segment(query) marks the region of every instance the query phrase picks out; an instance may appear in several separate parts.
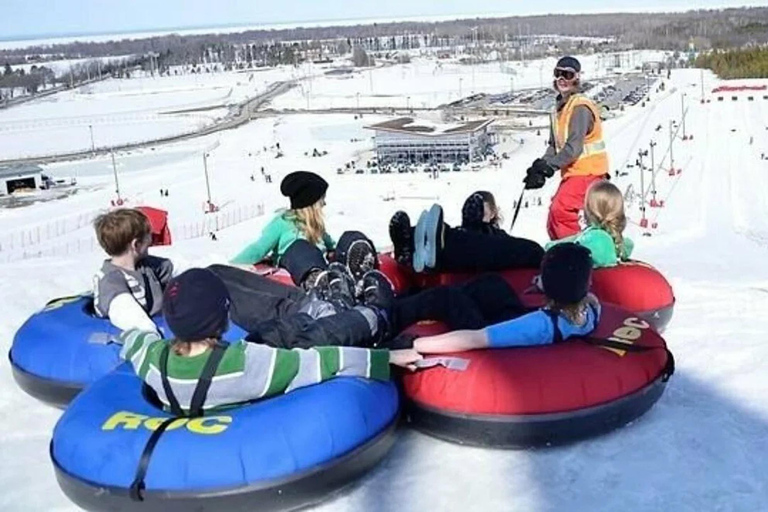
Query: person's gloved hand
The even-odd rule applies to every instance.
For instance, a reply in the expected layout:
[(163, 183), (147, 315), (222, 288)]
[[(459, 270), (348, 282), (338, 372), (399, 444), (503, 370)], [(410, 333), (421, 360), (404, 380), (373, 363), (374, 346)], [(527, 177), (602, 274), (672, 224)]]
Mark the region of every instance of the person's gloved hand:
[(524, 181), (526, 189), (539, 189), (543, 187), (546, 181), (546, 179), (553, 176), (556, 169), (550, 165), (542, 158), (537, 158), (526, 172), (526, 176), (523, 181)]
[(546, 182), (546, 177), (540, 174), (529, 174), (524, 178), (525, 190), (533, 190), (542, 188)]

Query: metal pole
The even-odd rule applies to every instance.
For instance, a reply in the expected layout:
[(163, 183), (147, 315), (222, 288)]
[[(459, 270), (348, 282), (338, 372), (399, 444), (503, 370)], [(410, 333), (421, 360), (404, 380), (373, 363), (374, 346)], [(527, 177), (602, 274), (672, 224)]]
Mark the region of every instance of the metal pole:
[(95, 153), (95, 145), (94, 138), (93, 129), (92, 125), (89, 125), (90, 136), (91, 142), (91, 151)]
[(373, 74), (373, 67), (369, 72), (369, 77), (371, 94), (373, 95), (374, 90), (374, 86), (372, 72)]
[(656, 192), (655, 177), (656, 173), (655, 166), (655, 146), (657, 145), (653, 140), (650, 143), (651, 171), (652, 172), (651, 179), (651, 184), (652, 204), (653, 207), (656, 203), (656, 196), (657, 190)]
[(686, 118), (685, 99), (686, 95), (684, 92), (681, 96), (682, 121), (682, 132), (683, 130), (682, 138), (683, 140), (687, 140), (686, 129)]
[(117, 197), (118, 197), (118, 201), (122, 201), (119, 186), (118, 176), (116, 167), (116, 163), (114, 153), (113, 151), (111, 154), (115, 184)]
[(670, 173), (674, 173), (675, 170), (674, 165), (673, 144), (674, 142), (674, 133), (673, 122), (674, 121), (670, 120), (670, 145), (669, 149), (670, 159)]
[(644, 178), (643, 151), (639, 151), (638, 154), (639, 160), (638, 158), (640, 173), (640, 200), (641, 222), (641, 227), (646, 227), (647, 223), (645, 212), (645, 197)]
[(211, 197), (210, 185), (208, 173), (207, 162), (207, 153), (204, 153), (203, 156), (204, 169), (206, 184), (207, 193), (209, 209), (212, 204)]
[(475, 27), (472, 29), (474, 32), (473, 57), (471, 65), (472, 65), (472, 94), (476, 94), (475, 79), (475, 71), (477, 56), (477, 33), (478, 27)]

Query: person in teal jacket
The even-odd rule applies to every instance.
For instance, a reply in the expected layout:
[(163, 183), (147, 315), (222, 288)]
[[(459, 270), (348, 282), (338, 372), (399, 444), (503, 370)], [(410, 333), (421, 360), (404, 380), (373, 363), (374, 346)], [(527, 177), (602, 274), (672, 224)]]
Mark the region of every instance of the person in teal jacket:
[(328, 183), (319, 175), (305, 171), (298, 171), (288, 174), (283, 180), (280, 187), (282, 194), (290, 199), (290, 209), (281, 211), (265, 226), (260, 237), (246, 247), (232, 259), (231, 263), (238, 265), (253, 265), (269, 257), (277, 265), (291, 245), (298, 240), (304, 240), (317, 247), (324, 253), (332, 252), (336, 245), (334, 240), (326, 231), (323, 210)]
[(623, 236), (627, 221), (625, 216), (623, 196), (618, 188), (608, 181), (602, 180), (592, 184), (588, 190), (585, 201), (585, 217), (588, 225), (586, 229), (575, 235), (551, 242), (544, 247), (548, 249), (562, 243), (575, 243), (590, 250), (594, 268), (609, 267), (615, 266), (629, 259), (634, 247), (632, 240)]

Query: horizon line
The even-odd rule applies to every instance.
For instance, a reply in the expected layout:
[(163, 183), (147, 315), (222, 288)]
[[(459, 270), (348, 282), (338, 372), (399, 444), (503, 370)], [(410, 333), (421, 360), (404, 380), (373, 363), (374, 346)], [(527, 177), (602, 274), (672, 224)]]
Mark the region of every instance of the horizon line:
[[(111, 36), (116, 38), (103, 40), (145, 39), (175, 34), (182, 36), (233, 33), (253, 31), (274, 31), (307, 28), (323, 28), (361, 26), (368, 26), (378, 24), (404, 23), (411, 22), (435, 23), (476, 19), (527, 18), (546, 16), (570, 16), (604, 14), (668, 14), (701, 11), (712, 11), (760, 8), (760, 6), (744, 5), (701, 8), (684, 8), (679, 6), (660, 9), (649, 8), (645, 10), (635, 8), (606, 11), (601, 9), (592, 10), (531, 13), (523, 15), (506, 12), (459, 14), (355, 18), (333, 18), (318, 20), (295, 20), (260, 23), (256, 22), (246, 23), (232, 23), (213, 25), (197, 25), (170, 27), (147, 28), (106, 31), (74, 32), (61, 32), (30, 34), (17, 33), (0, 37), (0, 43), (38, 43), (15, 47), (19, 49), (38, 45), (47, 46), (54, 44), (66, 44), (70, 42), (93, 42), (82, 38), (103, 38)], [(66, 39), (71, 41), (57, 43), (57, 39)], [(51, 41), (46, 44), (39, 44), (44, 41)]]

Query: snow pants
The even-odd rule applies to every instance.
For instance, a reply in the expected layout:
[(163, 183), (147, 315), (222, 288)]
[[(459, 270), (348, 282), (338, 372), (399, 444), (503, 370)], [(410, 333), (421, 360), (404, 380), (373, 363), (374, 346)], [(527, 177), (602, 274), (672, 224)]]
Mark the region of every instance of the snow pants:
[[(316, 269), (325, 270), (328, 264), (324, 254), (320, 249), (302, 238), (292, 243), (280, 260), (279, 266), (286, 269), (291, 276), (295, 285), (300, 286), (311, 271)], [(353, 243), (359, 240), (367, 241), (372, 247), (376, 247), (371, 240), (359, 231), (345, 231), (340, 238), (336, 248), (336, 260), (345, 264), (349, 249)]]
[(539, 268), (544, 252), (542, 247), (537, 243), (528, 239), (513, 237), (505, 233), (490, 234), (454, 228), (445, 225), (442, 249), (438, 252), (437, 263), (437, 270), (448, 272), (489, 272), (517, 268)]
[(393, 314), (395, 332), (399, 332), (420, 321), (427, 320), (439, 321), (446, 324), (451, 330), (478, 329), (520, 316), (527, 311), (509, 284), (497, 274), (486, 274), (460, 285), (442, 286), (428, 289), (407, 297), (399, 298), (395, 301)]
[(598, 176), (593, 175), (589, 176), (573, 176), (563, 179), (552, 199), (547, 222), (547, 231), (551, 240), (558, 240), (579, 233), (581, 229), (579, 222), (579, 212), (583, 210), (587, 188), (595, 181), (604, 179), (605, 175)]
[(230, 295), (230, 317), (232, 321), (244, 329), (250, 332), (263, 322), (295, 314), (301, 307), (306, 299), (306, 295), (302, 289), (273, 281), (263, 276), (237, 268), (226, 265), (210, 265), (209, 269), (223, 281)]
[(355, 310), (339, 311), (329, 316), (315, 318), (304, 312), (308, 303), (312, 299), (300, 288), (277, 283), (265, 277), (240, 269), (224, 265), (213, 265), (208, 268), (222, 279), (230, 295), (230, 319), (249, 333), (246, 341), (262, 343), (279, 348), (306, 348), (314, 346), (371, 346), (373, 339), (369, 323), (361, 313)]

